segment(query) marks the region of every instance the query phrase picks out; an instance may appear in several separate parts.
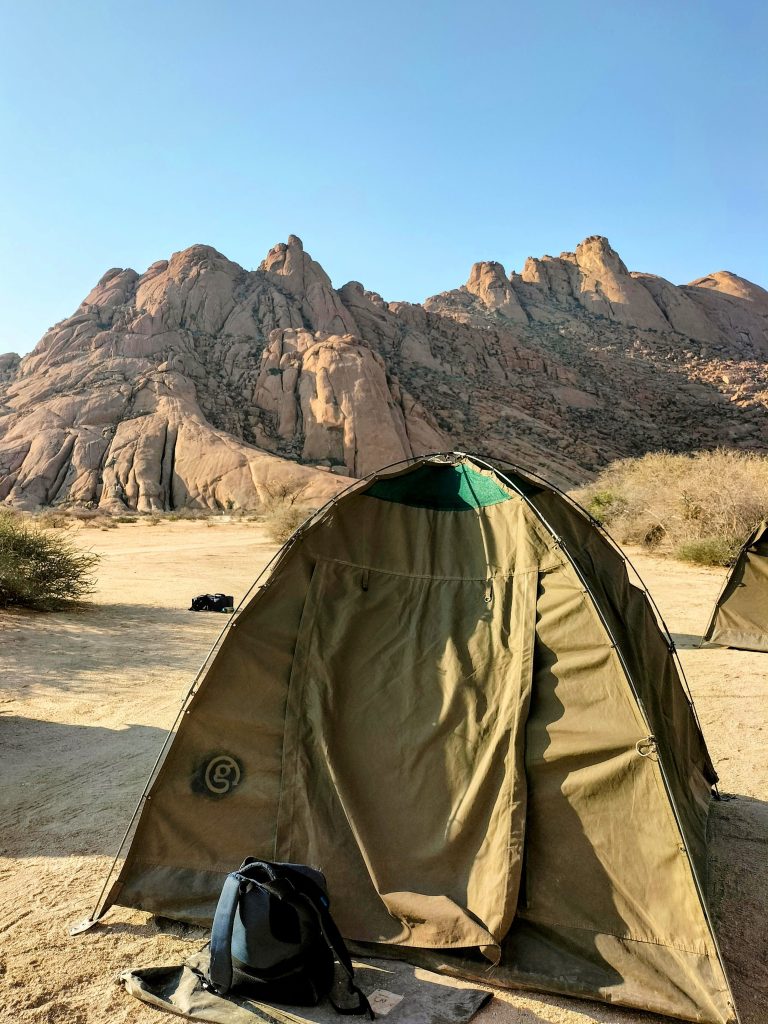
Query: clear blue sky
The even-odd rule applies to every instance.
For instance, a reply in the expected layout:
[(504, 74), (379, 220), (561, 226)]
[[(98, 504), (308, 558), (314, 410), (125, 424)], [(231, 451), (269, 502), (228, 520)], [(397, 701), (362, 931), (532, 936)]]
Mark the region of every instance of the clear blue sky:
[(465, 281), (472, 261), (493, 258), (519, 271), (526, 256), (572, 249), (586, 234), (606, 234), (630, 268), (659, 273), (678, 283), (724, 268), (768, 286), (768, 6), (763, 1), (553, 0), (538, 3), (399, 0), (240, 2), (233, 0), (67, 0), (0, 0), (0, 117), (4, 153), (0, 165), (0, 351), (27, 351), (50, 324), (71, 313), (106, 268), (129, 265), (138, 270), (196, 241), (211, 244), (247, 267), (256, 267), (270, 246), (296, 232), (338, 285), (354, 277), (389, 299), (417, 300)]

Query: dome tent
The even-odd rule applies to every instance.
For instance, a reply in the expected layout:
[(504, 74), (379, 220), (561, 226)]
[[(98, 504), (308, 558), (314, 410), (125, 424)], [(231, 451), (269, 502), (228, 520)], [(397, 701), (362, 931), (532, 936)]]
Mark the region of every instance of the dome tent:
[(763, 521), (747, 539), (741, 549), (718, 598), (703, 640), (731, 648), (761, 652), (768, 652), (768, 521)]
[(579, 507), (536, 478), (457, 453), (415, 459), (357, 483), (309, 519), (278, 554), (264, 583), (243, 602), (201, 670), (140, 802), (126, 858), (94, 920), (115, 903), (194, 923), (209, 924), (224, 877), (246, 855), (314, 864), (326, 872), (336, 922), (358, 951), (393, 956), (472, 979), (600, 999), (690, 1020), (722, 1024), (737, 1018), (704, 898), (707, 814), (716, 775), (664, 635), (645, 591), (630, 583), (622, 555)]

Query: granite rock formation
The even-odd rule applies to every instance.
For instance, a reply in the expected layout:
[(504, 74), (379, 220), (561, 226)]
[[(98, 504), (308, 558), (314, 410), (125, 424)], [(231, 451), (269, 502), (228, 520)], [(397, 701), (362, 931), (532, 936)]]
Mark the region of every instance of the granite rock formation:
[(0, 500), (23, 508), (76, 502), (109, 510), (256, 507), (276, 490), (300, 491), (307, 503), (320, 504), (356, 477), (415, 454), (457, 447), (520, 463), (566, 484), (577, 483), (611, 459), (664, 447), (679, 451), (721, 445), (765, 449), (768, 390), (768, 291), (724, 271), (679, 287), (653, 275), (630, 272), (605, 239), (596, 235), (556, 258), (529, 259), (519, 275), (494, 262), (476, 263), (466, 284), (417, 304), (390, 302), (354, 281), (338, 289), (293, 235), (251, 272), (199, 244), (152, 265), (144, 274), (120, 268), (108, 271), (72, 316), (52, 327), (28, 356), (0, 355)]

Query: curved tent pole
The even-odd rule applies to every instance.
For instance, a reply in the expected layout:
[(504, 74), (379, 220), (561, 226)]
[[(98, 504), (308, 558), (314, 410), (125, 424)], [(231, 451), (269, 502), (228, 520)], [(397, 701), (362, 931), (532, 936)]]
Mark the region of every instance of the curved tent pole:
[(292, 547), (310, 527), (323, 518), (339, 500), (382, 473), (417, 461), (451, 457), (454, 453), (445, 452), (421, 456), (412, 456), (387, 465), (361, 479), (356, 479), (318, 509), (310, 513), (286, 542), (276, 552), (258, 575), (237, 606), (232, 616), (224, 626), (207, 654), (182, 700), (178, 713), (168, 731), (123, 835), (90, 915), (69, 928), (69, 934), (73, 936), (87, 931), (99, 921), (107, 911), (102, 905), (117, 864), (139, 815), (149, 796), (149, 791), (173, 739), (189, 702), (194, 696), (201, 678), (215, 656), (229, 630), (235, 627), (238, 615), (266, 575), (274, 572)]
[(548, 481), (536, 472), (527, 470), (508, 460), (500, 459), (497, 461), (532, 479), (558, 494), (573, 508), (583, 515), (605, 538), (615, 551), (632, 570), (639, 583), (642, 590), (666, 639), (685, 689), (688, 700), (700, 735), (704, 739), (703, 732), (691, 690), (675, 642), (656, 602), (636, 566), (603, 524), (578, 502), (558, 486)]
[[(642, 701), (637, 690), (622, 651), (599, 605), (594, 596), (582, 571), (573, 559), (557, 533), (544, 516), (517, 485), (490, 463), (465, 453), (455, 452), (477, 465), (491, 470), (523, 500), (565, 553), (581, 584), (590, 598), (608, 638), (618, 658), (636, 701), (649, 728), (650, 724)], [(659, 757), (658, 762), (667, 795), (687, 857), (699, 900), (719, 961), (727, 987), (731, 1005), (737, 1024), (741, 1024), (740, 1018), (726, 970), (723, 955), (719, 945), (704, 893), (673, 795), (663, 760)], [(520, 470), (523, 475), (527, 475), (524, 470)], [(574, 503), (579, 508), (578, 503)]]

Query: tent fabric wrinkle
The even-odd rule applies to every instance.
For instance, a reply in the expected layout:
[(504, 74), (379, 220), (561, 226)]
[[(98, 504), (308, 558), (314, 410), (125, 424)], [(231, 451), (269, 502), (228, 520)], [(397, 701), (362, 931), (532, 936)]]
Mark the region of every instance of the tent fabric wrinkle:
[(531, 477), (458, 454), (421, 458), (355, 485), (302, 528), (277, 557), (266, 583), (239, 609), (204, 672), (151, 784), (122, 866), (102, 909), (115, 902), (198, 924), (209, 924), (223, 877), (246, 856), (313, 864), (327, 875), (334, 918), (357, 951), (506, 987), (531, 987), (630, 1006), (704, 1024), (729, 1024), (737, 1018), (705, 900), (706, 832), (714, 769), (668, 644), (645, 592), (629, 581), (622, 555), (576, 505)]

